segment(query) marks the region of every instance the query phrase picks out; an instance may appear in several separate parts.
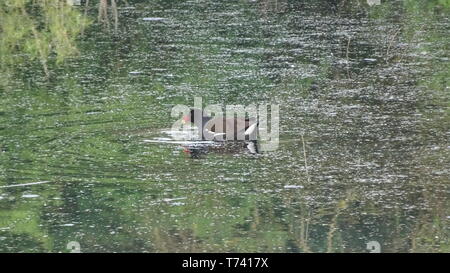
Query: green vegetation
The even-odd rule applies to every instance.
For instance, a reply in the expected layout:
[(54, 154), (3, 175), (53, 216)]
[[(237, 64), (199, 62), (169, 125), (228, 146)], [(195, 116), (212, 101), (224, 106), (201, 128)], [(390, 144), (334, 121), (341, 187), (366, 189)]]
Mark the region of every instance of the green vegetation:
[(35, 0), (5, 0), (0, 3), (0, 71), (3, 75), (2, 80), (3, 84), (14, 75), (13, 69), (29, 61), (35, 60), (39, 61), (46, 76), (50, 75), (49, 66), (53, 63), (61, 63), (67, 58), (74, 55), (78, 52), (76, 46), (76, 38), (87, 25), (89, 21), (71, 6), (67, 5), (65, 0), (33, 1)]

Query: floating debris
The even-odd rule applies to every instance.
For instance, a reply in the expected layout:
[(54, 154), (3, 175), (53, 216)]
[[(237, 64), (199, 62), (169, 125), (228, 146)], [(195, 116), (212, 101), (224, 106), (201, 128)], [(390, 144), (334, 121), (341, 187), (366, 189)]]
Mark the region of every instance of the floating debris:
[(0, 186), (0, 188), (5, 188), (18, 187), (34, 185), (49, 183), (51, 182), (49, 181), (39, 181), (37, 182), (33, 182), (21, 184), (17, 184), (4, 186)]
[(143, 73), (139, 71), (138, 71), (132, 71), (128, 73), (131, 75), (139, 75)]
[(188, 197), (181, 197), (179, 198), (165, 198), (161, 201), (168, 202), (170, 202), (178, 200), (183, 200), (187, 198)]
[(36, 194), (35, 194), (24, 194), (23, 193), (22, 198), (36, 198), (40, 196)]
[(146, 17), (141, 19), (144, 21), (161, 21), (165, 20), (165, 18), (157, 17)]
[(179, 202), (174, 202), (169, 204), (173, 205), (171, 206), (180, 206), (185, 205), (185, 203)]
[(298, 185), (285, 185), (284, 188), (287, 189), (299, 189), (304, 188), (304, 186)]

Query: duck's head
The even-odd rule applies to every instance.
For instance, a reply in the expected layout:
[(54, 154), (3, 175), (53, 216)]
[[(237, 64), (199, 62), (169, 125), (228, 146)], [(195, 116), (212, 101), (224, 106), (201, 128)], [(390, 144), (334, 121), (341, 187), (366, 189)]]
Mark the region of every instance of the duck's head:
[(184, 124), (195, 123), (196, 119), (195, 117), (202, 119), (203, 115), (203, 111), (201, 109), (195, 108), (191, 108), (191, 109), (188, 115), (183, 116), (182, 121)]

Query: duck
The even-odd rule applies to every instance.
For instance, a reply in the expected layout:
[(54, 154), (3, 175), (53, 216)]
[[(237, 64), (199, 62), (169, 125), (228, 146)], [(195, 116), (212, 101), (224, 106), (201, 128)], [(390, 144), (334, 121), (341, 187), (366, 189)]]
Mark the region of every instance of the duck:
[[(193, 124), (197, 127), (202, 138), (202, 140), (225, 141), (256, 141), (256, 134), (258, 130), (258, 121), (256, 117), (252, 117), (248, 118), (240, 117), (226, 118), (221, 116), (219, 117), (213, 117), (206, 115), (203, 110), (196, 108), (191, 108), (191, 109), (188, 115), (183, 116), (182, 121), (185, 124)], [(233, 132), (227, 132), (227, 128), (231, 127), (234, 128)]]

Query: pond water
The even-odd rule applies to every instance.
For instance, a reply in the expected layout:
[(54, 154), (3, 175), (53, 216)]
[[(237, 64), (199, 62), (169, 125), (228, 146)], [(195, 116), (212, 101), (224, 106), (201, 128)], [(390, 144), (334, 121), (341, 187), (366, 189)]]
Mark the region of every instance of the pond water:
[[(68, 252), (68, 242), (78, 242), (82, 252), (368, 252), (367, 243), (377, 241), (383, 252), (449, 252), (450, 191), (449, 44), (449, 8), (444, 1), (431, 1), (426, 5), (418, 1), (393, 1), (371, 6), (359, 1), (129, 1), (118, 6), (118, 23), (92, 24), (78, 40), (79, 54), (52, 68), (48, 80), (39, 64), (22, 64), (16, 68), (14, 76), (0, 87), (0, 252)], [(204, 105), (257, 104), (272, 103), (280, 106), (280, 139), (278, 150), (254, 154), (241, 147), (225, 148), (217, 144), (193, 156), (183, 143), (173, 141), (171, 109), (176, 104), (193, 105), (194, 97), (202, 97)], [(97, 19), (94, 5), (87, 14)]]

